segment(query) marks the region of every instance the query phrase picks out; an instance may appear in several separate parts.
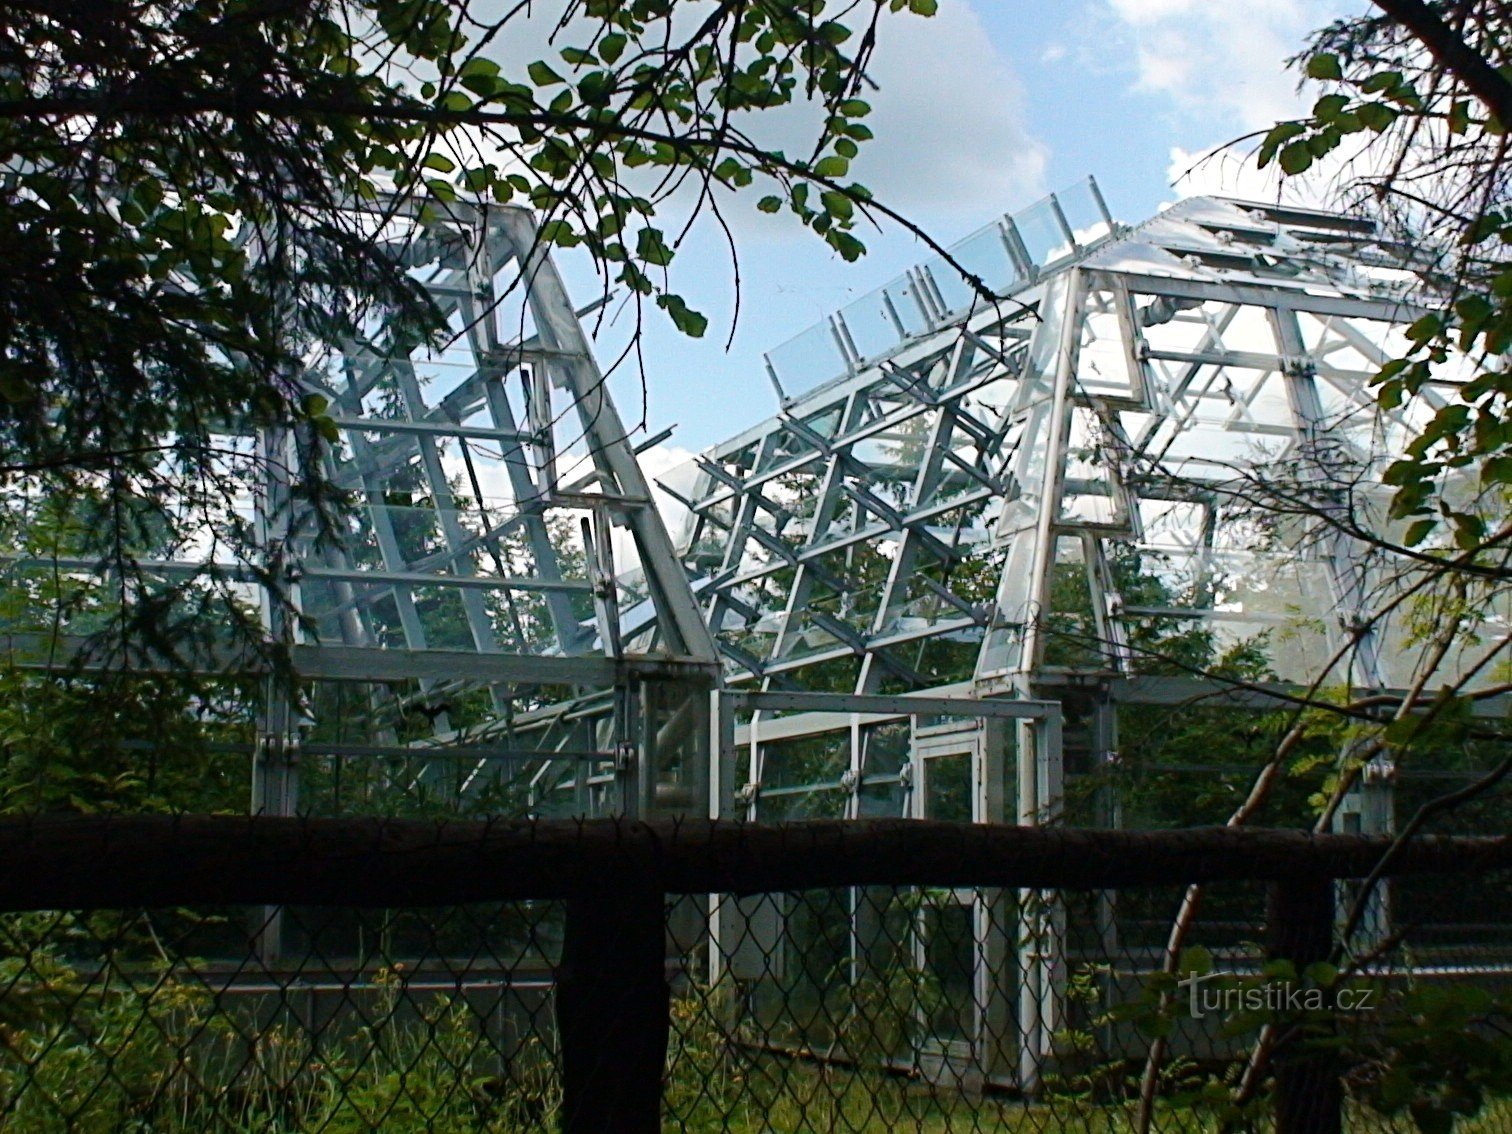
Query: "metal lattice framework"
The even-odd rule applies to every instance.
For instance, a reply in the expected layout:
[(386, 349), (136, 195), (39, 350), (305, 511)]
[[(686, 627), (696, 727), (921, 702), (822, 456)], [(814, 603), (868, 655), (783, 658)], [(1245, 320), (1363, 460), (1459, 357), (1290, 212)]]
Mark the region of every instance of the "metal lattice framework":
[[(732, 686), (717, 743), (718, 813), (767, 820), (885, 815), (1030, 824), (1057, 821), (1067, 798), (1066, 775), (1116, 766), (1121, 704), (1274, 706), (1268, 695), (1316, 682), (1384, 690), (1410, 688), (1423, 651), (1410, 649), (1410, 617), (1371, 617), (1413, 579), (1409, 566), (1349, 529), (1361, 521), (1392, 537), (1383, 469), (1467, 373), (1447, 364), (1415, 404), (1383, 411), (1369, 384), (1384, 363), (1405, 353), (1432, 262), (1357, 217), (1212, 198), (1183, 201), (1134, 229), (1113, 224), (1092, 182), (990, 225), (952, 251), (999, 299), (979, 300), (943, 262), (921, 265), (767, 355), (779, 412), (663, 478), (688, 511), (679, 544)], [(1067, 960), (1064, 910), (1019, 894), (1015, 927), (1020, 953), (1018, 1084), (1033, 1084), (1062, 1017)], [(961, 891), (956, 916), (918, 927), (919, 939), (976, 951), (979, 973), (1004, 949), (1002, 896)], [(1344, 829), (1390, 830), (1391, 770), (1365, 774), (1337, 818)], [(945, 1045), (970, 1063), (993, 1064), (990, 1021), (981, 1015)], [(1099, 787), (1082, 822), (1119, 823), (1118, 795)], [(1252, 681), (1241, 693), (1214, 682), (1204, 671), (1243, 661)], [(793, 927), (753, 925), (736, 910), (734, 932), (780, 941)], [(970, 705), (1018, 705), (1018, 720), (973, 719)], [(851, 953), (864, 957), (870, 929), (852, 912)], [(796, 711), (817, 693), (830, 697), (834, 711)], [(1097, 930), (1115, 941), (1119, 922), (1110, 905)], [(1506, 611), (1492, 611), (1486, 631), (1506, 635)], [(1442, 674), (1466, 663), (1449, 653)]]
[[(303, 379), (308, 389), (327, 399), (341, 440), (328, 453), (326, 475), (363, 502), (344, 538), (320, 549), (297, 536), (308, 524), (273, 481), (263, 514), (267, 545), (295, 544), (296, 610), (317, 629), (294, 648), (302, 676), (360, 681), (414, 680), (422, 692), (435, 735), (421, 744), (446, 747), (448, 758), (479, 761), (456, 788), (476, 788), (489, 764), (512, 759), (529, 770), (531, 808), (638, 812), (651, 805), (659, 768), (674, 760), (681, 782), (671, 796), (690, 802), (704, 774), (702, 708), (716, 655), (628, 438), (554, 263), (539, 244), (531, 213), (506, 207), (428, 232), (408, 252), (454, 332), (444, 350), (421, 350), (384, 328), (328, 357)], [(489, 701), (466, 726), (448, 718), (459, 690), (486, 688)], [(392, 737), (369, 736), (377, 751), (392, 750)], [(267, 463), (273, 469), (296, 459), (286, 451)], [(288, 450), (292, 437), (266, 442)]]
[[(1089, 767), (1117, 762), (1120, 704), (1176, 704), (1214, 691), (1204, 669), (1244, 657), (1253, 677), (1237, 704), (1322, 678), (1357, 688), (1406, 689), (1416, 677), (1408, 620), (1366, 617), (1412, 575), (1337, 518), (1385, 520), (1384, 464), (1454, 391), (1452, 364), (1411, 405), (1384, 411), (1368, 386), (1383, 363), (1404, 353), (1428, 263), (1360, 218), (1210, 198), (1184, 201), (1134, 229), (1115, 224), (1091, 181), (987, 227), (952, 250), (978, 288), (941, 260), (919, 266), (767, 355), (780, 411), (668, 476), (663, 485), (688, 511), (680, 539), (669, 538), (560, 278), (523, 209), (404, 218), (379, 234), (430, 289), (453, 334), (437, 349), (384, 322), (312, 359), (300, 382), (329, 412), (327, 445), (294, 428), (247, 440), (249, 557), (137, 558), (145, 578), (214, 575), (260, 601), (266, 635), (288, 648), (298, 682), (270, 681), (259, 708), (252, 807), (281, 815), (318, 810), (338, 797), (344, 762), (378, 767), (373, 796), (479, 801), (484, 814), (698, 814), (768, 820), (886, 816), (1035, 825), (1063, 818), (1067, 751)], [(916, 1047), (942, 1068), (1033, 1091), (1056, 1056), (1072, 956), (1065, 905), (1055, 894), (961, 888), (881, 910), (853, 886), (818, 925), (788, 895), (757, 903), (716, 895), (709, 910), (709, 973), (757, 989), (818, 933), (855, 967), (901, 918), (914, 970), (936, 976), (948, 951), (962, 1008), (944, 1027), (921, 1020)], [(1390, 829), (1390, 775), (1364, 775), (1339, 819), (1364, 831)], [(318, 451), (326, 481), (350, 495), (334, 533), (292, 474)], [(1105, 956), (1119, 948), (1119, 910), (1099, 897), (1093, 928)], [(16, 561), (15, 569), (89, 573), (89, 560)], [(284, 934), (274, 914), (257, 931), (265, 959), (276, 958)], [(679, 941), (704, 931), (689, 906), (673, 913)], [(1104, 799), (1095, 822), (1118, 822), (1116, 804)], [(1491, 610), (1487, 624), (1506, 634), (1509, 612)], [(1365, 932), (1387, 930), (1382, 903)]]
[[(262, 632), (288, 649), (296, 679), (269, 681), (258, 710), (253, 809), (283, 814), (365, 804), (333, 802), (328, 793), (346, 763), (388, 760), (399, 770), (368, 774), (373, 790), (456, 803), (470, 796), (497, 810), (640, 812), (657, 796), (689, 803), (706, 774), (707, 690), (717, 679), (716, 652), (582, 327), (528, 209), (459, 207), (374, 214), (374, 234), (429, 291), (448, 326), (440, 345), (422, 342), (403, 321), (374, 312), (351, 339), (314, 350), (298, 382), (329, 418), (319, 446), (306, 426), (224, 439), (231, 506), (220, 517), (192, 520), (172, 559), (143, 550), (132, 559), (143, 581), (211, 581), (261, 611)], [(10, 634), (12, 660), (43, 667), (70, 656), (44, 635)], [(26, 572), (99, 573), (95, 560), (56, 556), (10, 562), (20, 586)], [(347, 506), (317, 500), (300, 474), (314, 459)], [(241, 664), (245, 649), (202, 659), (209, 674)], [(324, 783), (325, 797), (301, 796), (301, 767)]]
[[(972, 236), (955, 254), (1003, 298), (992, 305), (944, 287), (945, 266), (925, 264), (767, 356), (783, 402), (776, 416), (711, 449), (664, 480), (689, 511), (680, 546), (732, 682), (741, 686), (906, 694), (948, 687), (973, 696), (1020, 694), (1097, 679), (1120, 696), (1178, 694), (1149, 678), (1165, 641), (1198, 628), (1215, 656), (1244, 645), (1263, 648), (1273, 680), (1306, 684), (1340, 658), (1333, 680), (1371, 688), (1407, 688), (1413, 676), (1401, 621), (1359, 627), (1379, 578), (1369, 546), (1340, 537), (1304, 545), (1274, 520), (1256, 519), (1262, 480), (1282, 470), (1303, 489), (1343, 483), (1363, 508), (1386, 499), (1377, 475), (1410, 435), (1414, 416), (1444, 405), (1447, 387), (1429, 386), (1419, 404), (1384, 413), (1368, 384), (1383, 363), (1403, 352), (1424, 264), (1362, 219), (1208, 198), (1184, 201), (1133, 230), (1113, 225), (1091, 183)], [(1048, 222), (1058, 235), (1029, 242)]]

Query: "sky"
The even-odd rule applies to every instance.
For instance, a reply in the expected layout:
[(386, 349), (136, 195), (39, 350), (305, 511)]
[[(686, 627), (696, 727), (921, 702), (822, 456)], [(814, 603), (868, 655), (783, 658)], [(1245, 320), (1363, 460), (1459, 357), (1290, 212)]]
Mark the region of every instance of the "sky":
[[(1309, 31), (1364, 9), (1364, 0), (1070, 0), (1058, 4), (1021, 0), (944, 0), (930, 20), (901, 13), (884, 20), (871, 73), (879, 88), (869, 96), (876, 137), (853, 167), (855, 178), (946, 245), (1058, 188), (1094, 175), (1116, 219), (1137, 223), (1179, 197), (1208, 193), (1274, 200), (1276, 184), (1231, 155), (1200, 161), (1212, 149), (1304, 111), (1316, 95), (1300, 94), (1284, 60), (1301, 49)], [(610, 386), (626, 423), (645, 426), (640, 440), (676, 424), (673, 436), (643, 455), (643, 463), (653, 476), (776, 412), (776, 396), (763, 370), (762, 355), (926, 256), (920, 244), (901, 230), (861, 233), (870, 253), (848, 265), (790, 217), (758, 214), (755, 193), (728, 208), (739, 256), (740, 313), (734, 324), (734, 276), (728, 247), (713, 224), (697, 224), (677, 248), (672, 286), (711, 318), (707, 336), (697, 341), (679, 335), (659, 312), (649, 312), (640, 342), (641, 366), (629, 360), (612, 371)], [(626, 304), (611, 302), (590, 325), (606, 370), (626, 347), (635, 322)], [(564, 252), (558, 258), (573, 294), (583, 303), (599, 292), (589, 264)]]

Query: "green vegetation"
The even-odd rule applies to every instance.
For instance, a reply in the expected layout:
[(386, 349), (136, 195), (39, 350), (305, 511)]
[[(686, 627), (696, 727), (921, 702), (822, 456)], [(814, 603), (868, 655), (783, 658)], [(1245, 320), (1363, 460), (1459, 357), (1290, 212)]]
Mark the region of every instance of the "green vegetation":
[[(0, 976), (13, 990), (0, 1021), (0, 1110), (8, 1129), (34, 1134), (131, 1131), (281, 1134), (381, 1130), (407, 1134), (511, 1134), (552, 1128), (561, 1102), (551, 1052), (538, 1033), (523, 1040), (506, 1039), (509, 1022), (458, 993), (418, 993), (408, 989), (401, 966), (379, 970), (369, 988), (344, 995), (345, 1013), (310, 1032), (291, 991), (273, 1004), (257, 993), (217, 999), (185, 970), (140, 965), (90, 980), (41, 947), (22, 963), (10, 957), (0, 963)], [(1123, 1132), (1136, 1129), (1136, 1109), (1125, 1086), (1104, 1074), (1056, 1077), (1034, 1105), (1003, 1095), (963, 1092), (951, 1082), (935, 1088), (917, 1074), (897, 1073), (763, 1051), (726, 1025), (727, 1000), (706, 992), (674, 1001), (664, 1108), (665, 1128), (698, 1132), (964, 1130)], [(1460, 1029), (1459, 1071), (1451, 1080), (1413, 1077), (1442, 1059), (1418, 1038), (1408, 1057), (1366, 1066), (1356, 1084), (1361, 1100), (1351, 1104), (1351, 1129), (1394, 1131), (1430, 1097), (1451, 1102), (1462, 1134), (1503, 1129), (1508, 1110), (1485, 1095), (1507, 1093), (1506, 1069), (1494, 1070), (1462, 1030), (1486, 1007), (1458, 994), (1416, 998), (1407, 1008)], [(1224, 1130), (1225, 1101), (1192, 1064), (1178, 1061), (1169, 1070), (1173, 1094), (1156, 1110), (1156, 1129), (1196, 1134)], [(909, 1020), (912, 1006), (891, 1005)], [(1153, 1013), (1153, 999), (1135, 1008)]]

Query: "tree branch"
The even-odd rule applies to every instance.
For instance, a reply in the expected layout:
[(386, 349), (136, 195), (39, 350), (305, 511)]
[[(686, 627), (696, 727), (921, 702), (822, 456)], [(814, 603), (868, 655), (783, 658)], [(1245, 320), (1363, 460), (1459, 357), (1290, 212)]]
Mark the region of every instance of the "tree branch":
[(1414, 35), (1437, 61), (1488, 107), (1502, 124), (1512, 124), (1512, 85), (1483, 55), (1472, 47), (1422, 0), (1374, 0), (1376, 6)]

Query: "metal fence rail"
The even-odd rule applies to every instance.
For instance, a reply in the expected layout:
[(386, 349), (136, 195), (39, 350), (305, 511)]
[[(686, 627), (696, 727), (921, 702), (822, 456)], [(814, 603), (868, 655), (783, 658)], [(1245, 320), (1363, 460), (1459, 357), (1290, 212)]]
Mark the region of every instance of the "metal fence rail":
[[(1512, 985), (1512, 926), (1499, 922), (1512, 872), (1512, 839), (1424, 839), (1394, 857), (1390, 898), (1340, 949), (1336, 925), (1358, 898), (1346, 880), (1367, 875), (1386, 847), (1379, 839), (1257, 831), (1112, 832), (880, 821), (763, 827), (704, 823), (429, 824), (373, 821), (137, 817), (0, 822), (0, 1127), (8, 1130), (389, 1131), (1136, 1130), (1150, 1037), (1167, 1043), (1148, 1115), (1152, 1130), (1428, 1128), (1439, 1110), (1488, 1131), (1512, 1126), (1493, 1063), (1504, 1050), (1502, 989)], [(1164, 972), (1165, 931), (1188, 883), (1204, 883), (1202, 911), (1180, 965)], [(1434, 1038), (1471, 1045), (1428, 1090)], [(1460, 890), (1479, 887), (1478, 921), (1448, 918)]]

